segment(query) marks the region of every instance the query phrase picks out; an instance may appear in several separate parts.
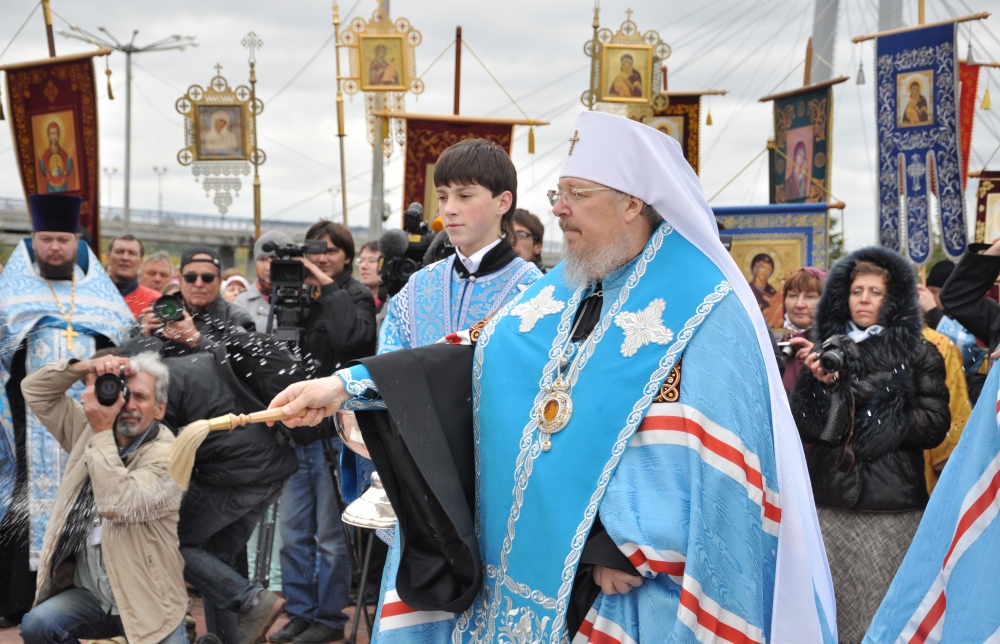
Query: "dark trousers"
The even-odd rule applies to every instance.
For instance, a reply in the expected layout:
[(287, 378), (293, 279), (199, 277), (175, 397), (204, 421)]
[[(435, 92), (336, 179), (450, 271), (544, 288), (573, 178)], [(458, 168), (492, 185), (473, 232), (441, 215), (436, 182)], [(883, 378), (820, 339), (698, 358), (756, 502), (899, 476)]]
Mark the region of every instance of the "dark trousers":
[[(91, 640), (114, 638), (125, 634), (120, 617), (105, 613), (95, 595), (89, 591), (81, 588), (72, 588), (46, 600), (27, 613), (21, 623), (20, 634), (25, 644), (79, 644), (79, 638)], [(162, 640), (160, 644), (186, 644), (187, 640), (185, 623), (183, 618), (177, 628)]]
[(224, 644), (240, 644), (238, 616), (252, 607), (254, 599), (263, 587), (259, 584), (250, 582), (234, 570), (240, 551), (244, 552), (251, 534), (266, 509), (281, 494), (282, 482), (261, 486), (219, 487), (205, 486), (193, 481), (182, 502), (178, 531), (181, 553), (185, 561), (184, 578), (203, 594), (207, 630), (217, 635)]

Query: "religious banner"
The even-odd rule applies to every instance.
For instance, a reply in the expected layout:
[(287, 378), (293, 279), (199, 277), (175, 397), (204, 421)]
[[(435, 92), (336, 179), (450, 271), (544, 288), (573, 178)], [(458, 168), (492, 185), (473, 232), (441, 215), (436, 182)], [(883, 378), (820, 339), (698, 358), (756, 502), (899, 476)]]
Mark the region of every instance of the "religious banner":
[(12, 137), (15, 147), (15, 155), (25, 194), (65, 193), (83, 198), (79, 224), (87, 230), (96, 244), (100, 239), (99, 218), (99, 170), (96, 86), (92, 58), (109, 54), (111, 49), (103, 48), (95, 51), (35, 61), (0, 66), (5, 73)]
[(653, 106), (653, 115), (644, 117), (641, 122), (674, 138), (681, 146), (684, 156), (696, 173), (699, 173), (700, 157), (700, 107), (702, 91), (693, 92), (668, 92), (664, 95), (669, 98), (664, 105), (654, 101)]
[(437, 216), (438, 204), (433, 178), (435, 165), (442, 152), (451, 145), (468, 138), (481, 138), (495, 142), (510, 154), (513, 136), (514, 123), (510, 120), (498, 119), (478, 121), (473, 117), (421, 115), (406, 115), (406, 136), (403, 187), (403, 211), (411, 202), (423, 203), (425, 220), (430, 222)]
[(775, 330), (781, 329), (785, 321), (782, 294), (785, 279), (795, 270), (805, 267), (827, 268), (828, 248), (828, 203), (821, 202), (805, 204), (786, 204), (755, 206), (725, 206), (713, 207), (714, 214), (725, 234), (732, 237), (730, 253), (742, 271), (756, 297), (768, 326)]
[(980, 174), (977, 196), (975, 242), (991, 244), (1000, 239), (1000, 171), (984, 171)]
[(948, 257), (956, 259), (966, 250), (967, 240), (964, 207), (957, 107), (958, 64), (955, 46), (955, 24), (947, 24), (878, 37), (876, 46), (878, 144), (879, 148), (879, 241), (882, 246), (902, 253), (917, 265), (924, 265), (932, 255), (929, 195), (936, 196), (943, 248)]
[(973, 125), (975, 113), (979, 71), (979, 65), (969, 65), (960, 61), (959, 68), (960, 94), (959, 119), (959, 126), (962, 161), (962, 182), (963, 194), (967, 184), (969, 159)]
[(847, 76), (833, 79), (760, 98), (760, 102), (774, 101), (774, 144), (770, 156), (769, 202), (773, 204), (796, 203), (814, 203), (828, 200), (832, 165), (832, 143), (833, 85), (847, 81)]

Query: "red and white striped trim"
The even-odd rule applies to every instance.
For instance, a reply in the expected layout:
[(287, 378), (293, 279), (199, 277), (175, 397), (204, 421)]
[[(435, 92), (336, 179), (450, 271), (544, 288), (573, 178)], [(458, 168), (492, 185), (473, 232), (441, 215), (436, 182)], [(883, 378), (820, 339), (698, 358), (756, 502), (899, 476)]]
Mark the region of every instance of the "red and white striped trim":
[(766, 481), (762, 473), (758, 456), (749, 450), (735, 433), (713, 422), (698, 410), (680, 403), (654, 403), (650, 408), (631, 441), (630, 448), (656, 444), (668, 444), (688, 447), (698, 452), (705, 463), (730, 477), (746, 488), (749, 498), (761, 507), (762, 530), (777, 537), (781, 518), (779, 494), (767, 487)]
[(1000, 513), (1000, 453), (989, 464), (984, 472), (968, 492), (963, 500), (953, 538), (941, 570), (919, 606), (896, 641), (899, 644), (936, 644), (940, 641), (943, 630), (946, 601), (946, 588), (952, 572), (957, 562)]
[(627, 634), (621, 626), (606, 618), (598, 615), (596, 609), (591, 608), (573, 640), (571, 644), (637, 644), (634, 640)]
[(647, 577), (654, 577), (660, 573), (664, 573), (677, 583), (681, 584), (684, 572), (686, 557), (680, 553), (668, 550), (657, 550), (650, 546), (631, 543), (621, 544), (620, 549), (639, 572)]
[(455, 617), (453, 613), (438, 611), (418, 611), (405, 604), (399, 597), (398, 593), (394, 589), (386, 592), (381, 611), (378, 626), (380, 632), (435, 622), (451, 620)]
[(723, 608), (703, 592), (699, 583), (687, 575), (683, 581), (678, 612), (678, 619), (692, 630), (697, 640), (705, 644), (718, 644), (722, 642), (737, 644), (764, 644), (765, 638), (761, 629), (748, 623), (745, 619)]

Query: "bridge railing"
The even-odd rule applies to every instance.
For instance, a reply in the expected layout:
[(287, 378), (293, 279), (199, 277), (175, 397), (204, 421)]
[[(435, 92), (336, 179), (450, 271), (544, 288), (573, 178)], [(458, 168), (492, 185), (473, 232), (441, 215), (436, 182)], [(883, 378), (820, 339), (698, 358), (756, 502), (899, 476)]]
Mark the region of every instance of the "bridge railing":
[[(191, 228), (209, 229), (213, 230), (252, 234), (254, 227), (253, 220), (248, 218), (193, 214), (133, 208), (130, 212), (131, 223), (158, 226), (164, 225)], [(310, 221), (295, 221), (262, 219), (262, 227), (266, 229), (278, 229), (287, 232), (295, 232), (307, 228), (314, 222)], [(26, 200), (8, 197), (0, 197), (0, 210), (27, 212)], [(122, 221), (124, 217), (124, 209), (104, 206), (100, 208), (102, 221)]]

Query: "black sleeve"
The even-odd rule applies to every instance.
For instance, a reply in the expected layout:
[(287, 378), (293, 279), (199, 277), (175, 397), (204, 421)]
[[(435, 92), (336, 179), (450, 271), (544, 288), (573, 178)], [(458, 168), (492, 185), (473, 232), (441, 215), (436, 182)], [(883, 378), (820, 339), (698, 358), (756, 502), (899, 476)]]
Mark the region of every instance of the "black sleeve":
[(325, 340), (334, 350), (351, 353), (357, 355), (361, 349), (374, 343), (376, 335), (375, 308), (374, 301), (367, 289), (358, 289), (342, 288), (335, 282), (321, 288), (318, 300), (321, 311)]
[(826, 424), (830, 408), (830, 398), (827, 391), (827, 386), (817, 380), (808, 368), (803, 367), (793, 389), (790, 398), (790, 407), (802, 441), (808, 443), (814, 443), (818, 440)]
[(385, 412), (356, 412), (357, 419), (367, 448), (399, 520), (401, 553), (395, 586), (403, 602), (417, 610), (461, 612), (471, 606), (483, 581), (478, 543), (474, 530), (475, 472), (472, 426), (472, 365), (474, 346), (433, 345), (362, 359), (386, 404)]
[(950, 392), (946, 384), (946, 369), (943, 357), (935, 347), (925, 341), (912, 366), (914, 401), (912, 420), (903, 441), (903, 446), (921, 449), (931, 449), (938, 446), (945, 438), (950, 428), (951, 422), (950, 407)]
[(1000, 314), (1000, 304), (985, 297), (1000, 275), (1000, 257), (980, 255), (970, 250), (963, 255), (940, 292), (941, 303), (947, 313), (979, 339), (993, 349), (995, 338), (991, 338), (991, 328)]
[(923, 314), (925, 325), (932, 330), (936, 329), (944, 314), (943, 309), (936, 307)]
[(233, 304), (227, 303), (228, 317), (228, 322), (231, 327), (239, 327), (239, 329), (250, 332), (256, 332), (256, 324), (250, 315), (243, 309)]

